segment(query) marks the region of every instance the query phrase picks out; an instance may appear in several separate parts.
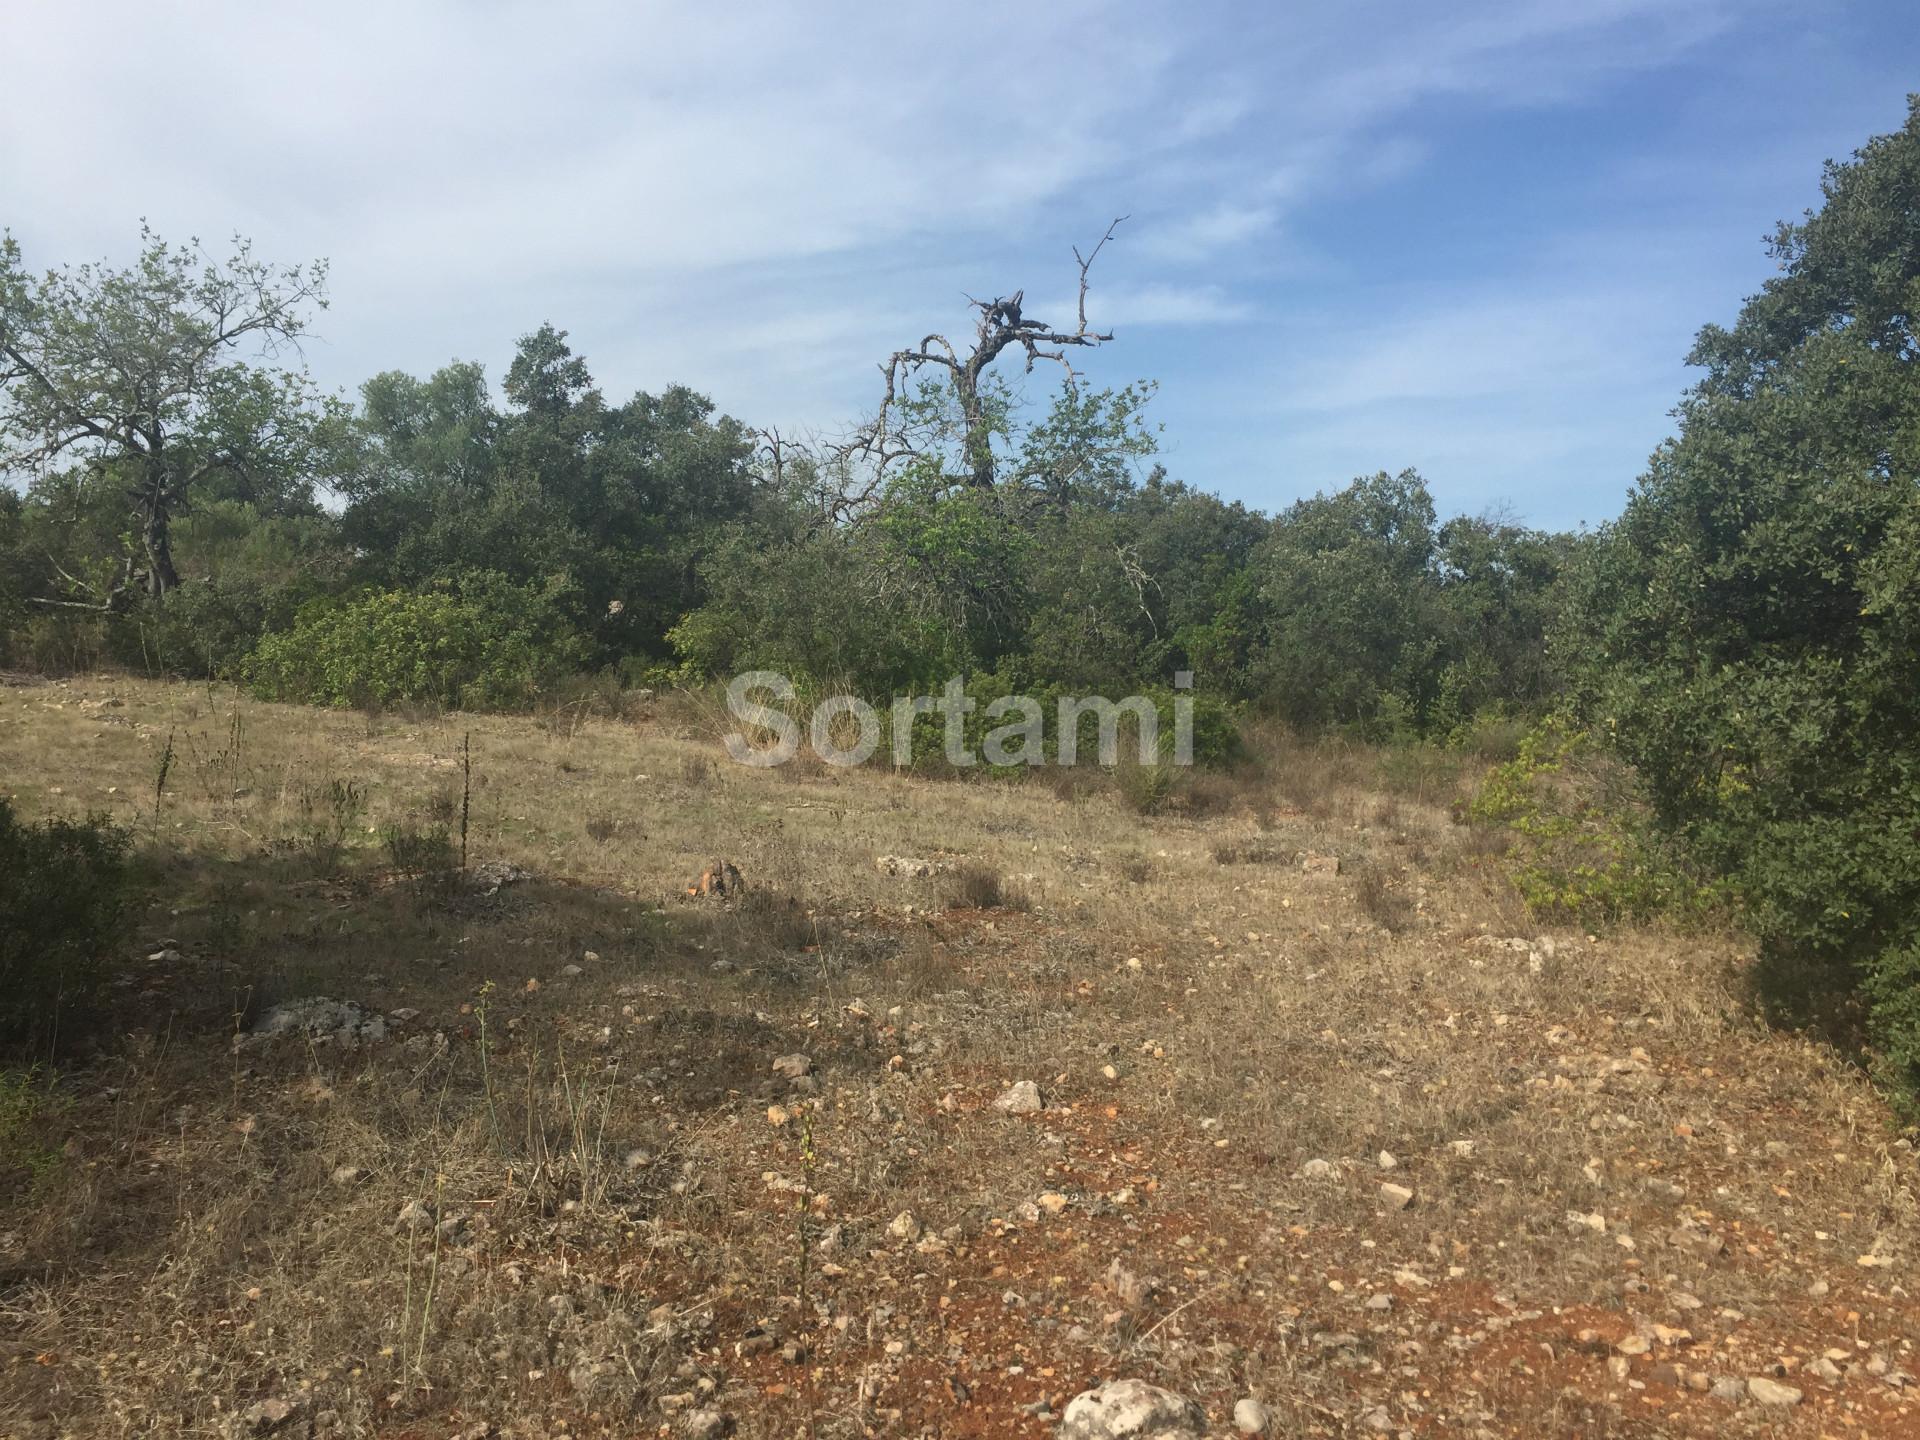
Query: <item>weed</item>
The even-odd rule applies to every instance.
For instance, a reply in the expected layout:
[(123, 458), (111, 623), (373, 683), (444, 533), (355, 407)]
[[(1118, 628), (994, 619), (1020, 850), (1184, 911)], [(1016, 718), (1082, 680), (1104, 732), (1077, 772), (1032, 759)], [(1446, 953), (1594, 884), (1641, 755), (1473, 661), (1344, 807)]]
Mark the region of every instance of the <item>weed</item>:
[(472, 773), (471, 730), (463, 735), (461, 768), (462, 772), (462, 789), (459, 814), (459, 865), (463, 872), (467, 869), (469, 829), (471, 811)]
[(1275, 863), (1286, 858), (1287, 853), (1279, 847), (1259, 840), (1240, 840), (1221, 838), (1213, 841), (1210, 846), (1210, 853), (1215, 862), (1222, 865)]
[(949, 906), (957, 908), (1025, 910), (1030, 908), (1030, 901), (1023, 887), (1008, 884), (995, 870), (977, 863), (967, 863), (957, 868), (948, 879), (945, 889)]
[(1163, 811), (1174, 793), (1178, 770), (1170, 764), (1145, 765), (1129, 762), (1115, 766), (1113, 773), (1115, 782), (1127, 807), (1140, 815), (1156, 815)]
[(80, 821), (53, 819), (30, 825), (16, 821), (10, 803), (0, 798), (0, 938), (0, 994), (7, 998), (0, 1010), (0, 1041), (56, 1040), (63, 1018), (92, 1006), (107, 978), (105, 958), (123, 940), (119, 925), (133, 890), (128, 858), (132, 836), (99, 815)]
[(0, 1070), (0, 1177), (13, 1170), (26, 1170), (36, 1190), (50, 1181), (62, 1158), (60, 1152), (35, 1138), (35, 1132), (47, 1106), (47, 1092), (38, 1065), (16, 1070)]
[(409, 883), (418, 897), (444, 896), (452, 890), (456, 873), (453, 845), (448, 830), (442, 825), (424, 827), (412, 822), (390, 824), (382, 830), (382, 842), (392, 869)]
[(175, 732), (170, 730), (155, 769), (153, 811), (153, 828), (157, 831), (161, 815), (167, 783), (175, 762)]
[(1362, 912), (1383, 929), (1395, 933), (1405, 930), (1411, 925), (1416, 913), (1414, 903), (1396, 887), (1379, 864), (1368, 861), (1357, 866), (1355, 877), (1355, 898)]
[(366, 792), (358, 782), (336, 778), (323, 787), (303, 786), (300, 795), (300, 818), (298, 842), (314, 866), (324, 874), (337, 873), (344, 855), (348, 836), (354, 832), (366, 808)]

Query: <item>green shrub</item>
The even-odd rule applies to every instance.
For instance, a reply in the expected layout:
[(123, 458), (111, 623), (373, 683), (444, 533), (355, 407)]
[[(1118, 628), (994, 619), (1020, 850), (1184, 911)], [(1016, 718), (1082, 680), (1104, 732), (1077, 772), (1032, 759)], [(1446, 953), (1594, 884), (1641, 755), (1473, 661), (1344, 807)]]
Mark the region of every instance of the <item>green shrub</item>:
[(1565, 666), (1583, 712), (1639, 774), (1662, 826), (1741, 893), (1761, 947), (1760, 994), (1777, 1012), (1868, 1050), (1879, 1071), (1920, 1104), (1920, 1015), (1914, 946), (1920, 943), (1920, 387), (1915, 384), (1920, 257), (1920, 96), (1913, 96), (1905, 125), (1826, 169), (1821, 209), (1775, 233), (1773, 272), (1730, 327), (1704, 326), (1689, 360), (1704, 372), (1679, 409), (1680, 434), (1657, 451), (1618, 522), (1603, 531), (1566, 594)]
[(0, 953), (0, 993), (7, 1001), (0, 1009), (0, 1043), (39, 1043), (55, 1039), (92, 1005), (106, 976), (106, 957), (122, 942), (121, 922), (131, 889), (128, 868), (129, 834), (101, 818), (21, 824), (5, 800), (0, 800)]
[(335, 778), (325, 786), (303, 785), (299, 795), (299, 812), (295, 840), (296, 849), (322, 874), (331, 875), (339, 870), (351, 836), (357, 832), (366, 807), (365, 787), (354, 781)]
[(458, 878), (458, 856), (449, 825), (444, 823), (423, 826), (415, 821), (387, 825), (382, 831), (382, 843), (392, 868), (411, 888), (416, 897), (424, 900), (444, 898), (452, 893)]
[(125, 615), (116, 616), (107, 634), (111, 657), (132, 669), (188, 678), (227, 678), (239, 672), (265, 632), (291, 622), (298, 607), (291, 590), (254, 581), (221, 584), (209, 582), (184, 584), (169, 594), (163, 604), (143, 603)]
[(494, 574), (475, 574), (453, 585), (415, 592), (392, 590), (305, 606), (291, 629), (263, 637), (247, 667), (253, 688), (261, 697), (343, 706), (427, 703), (475, 710), (523, 708), (586, 664), (587, 644), (568, 620), (556, 590), (515, 585)]
[(16, 1070), (0, 1069), (0, 1182), (12, 1171), (25, 1171), (37, 1188), (55, 1174), (63, 1157), (60, 1151), (45, 1143), (38, 1134), (48, 1107), (47, 1088), (38, 1065)]
[(1659, 916), (1697, 920), (1724, 899), (1723, 893), (1702, 885), (1655, 833), (1649, 819), (1623, 789), (1624, 778), (1606, 765), (1590, 735), (1560, 720), (1549, 720), (1525, 734), (1515, 759), (1492, 770), (1466, 808), (1466, 820), (1511, 833), (1511, 873), (1530, 910), (1544, 919), (1592, 925)]
[(1179, 772), (1175, 767), (1164, 762), (1150, 765), (1139, 764), (1136, 757), (1126, 757), (1114, 770), (1114, 778), (1123, 799), (1129, 808), (1142, 815), (1158, 814), (1165, 809), (1174, 793)]

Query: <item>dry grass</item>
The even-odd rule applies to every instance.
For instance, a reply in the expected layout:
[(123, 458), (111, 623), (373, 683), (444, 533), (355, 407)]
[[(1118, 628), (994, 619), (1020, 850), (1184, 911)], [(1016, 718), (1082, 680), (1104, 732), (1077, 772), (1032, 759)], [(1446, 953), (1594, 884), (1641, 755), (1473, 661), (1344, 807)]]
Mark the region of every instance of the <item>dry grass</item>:
[[(1266, 737), (1247, 770), (1139, 815), (1097, 775), (1009, 785), (803, 767), (767, 773), (724, 764), (695, 702), (670, 698), (629, 721), (579, 698), (544, 718), (330, 714), (263, 706), (200, 687), (83, 680), (0, 690), (0, 763), (26, 812), (109, 809), (148, 838), (162, 898), (127, 939), (128, 983), (98, 1053), (65, 1066), (0, 1145), (0, 1435), (252, 1434), (292, 1406), (276, 1435), (659, 1434), (712, 1404), (745, 1436), (1045, 1436), (1065, 1398), (1104, 1375), (1137, 1373), (1200, 1398), (1224, 1434), (1234, 1399), (1259, 1392), (1291, 1434), (1415, 1433), (1525, 1435), (1915, 1434), (1915, 1411), (1885, 1372), (1910, 1369), (1920, 1314), (1901, 1285), (1919, 1251), (1912, 1152), (1857, 1074), (1824, 1049), (1759, 1029), (1743, 1009), (1735, 941), (1535, 932), (1480, 833), (1449, 823), (1460, 766)], [(421, 886), (396, 863), (393, 835), (459, 822), (462, 738), (472, 731), (471, 855), (532, 872), (492, 893)], [(275, 999), (320, 993), (411, 1016), (380, 1044), (231, 1043)], [(1780, 1364), (1807, 1403), (1767, 1416), (1692, 1390), (1687, 1374), (1744, 1377)], [(691, 901), (684, 887), (718, 855), (745, 873), (744, 896)], [(1653, 1323), (1688, 1333), (1616, 1371), (1608, 1347)], [(1014, 1079), (1042, 1087), (1042, 1116), (1002, 1116), (990, 1102)], [(939, 857), (945, 872), (925, 879), (876, 873), (876, 855)], [(155, 815), (154, 768), (170, 734), (181, 757)], [(1842, 1352), (1843, 1380), (1808, 1373), (1824, 1350)], [(1298, 857), (1338, 855), (1339, 874), (1306, 874)], [(1404, 1211), (1383, 1203), (1383, 1179), (1415, 1192)], [(798, 1053), (809, 1073), (790, 1082), (772, 1061)]]
[(1031, 901), (1024, 888), (1016, 883), (1010, 883), (995, 870), (977, 862), (969, 862), (962, 865), (948, 877), (945, 889), (949, 905), (980, 910), (1031, 910)]

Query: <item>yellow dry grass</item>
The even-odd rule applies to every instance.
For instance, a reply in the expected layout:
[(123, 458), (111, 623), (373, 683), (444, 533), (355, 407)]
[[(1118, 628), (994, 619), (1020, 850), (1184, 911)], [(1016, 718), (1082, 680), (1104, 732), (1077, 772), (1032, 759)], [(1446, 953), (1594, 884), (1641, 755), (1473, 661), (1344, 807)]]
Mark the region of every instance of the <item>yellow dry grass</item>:
[[(711, 717), (667, 704), (634, 719), (366, 715), (261, 705), (222, 689), (100, 678), (0, 689), (0, 777), (23, 813), (104, 811), (141, 834), (160, 898), (126, 938), (127, 975), (100, 1051), (58, 1073), (0, 1163), (0, 1434), (636, 1435), (714, 1423), (740, 1435), (1046, 1435), (1065, 1398), (1104, 1377), (1135, 1373), (1199, 1398), (1222, 1429), (1237, 1397), (1259, 1394), (1286, 1434), (1702, 1434), (1765, 1421), (1775, 1434), (1918, 1433), (1900, 1371), (1913, 1368), (1914, 1155), (1860, 1076), (1822, 1047), (1760, 1028), (1744, 1007), (1734, 938), (1539, 933), (1519, 909), (1488, 845), (1447, 817), (1461, 774), (1425, 770), (1389, 795), (1366, 752), (1272, 744), (1264, 769), (1216, 788), (1203, 815), (1137, 816), (1106, 786), (950, 782), (812, 766), (755, 772), (721, 758)], [(471, 858), (529, 872), (491, 896), (397, 876), (384, 835), (456, 822), (471, 736)], [(269, 1003), (322, 994), (405, 1017), (376, 1045), (232, 1042)], [(1714, 1395), (1711, 1383), (1776, 1374), (1805, 1393), (1784, 1411)], [(745, 897), (690, 902), (684, 888), (717, 856), (744, 872)], [(1045, 1092), (1044, 1113), (1009, 1117), (990, 1102), (1023, 1078)], [(876, 856), (929, 859), (930, 877), (882, 875)], [(796, 1088), (771, 1063), (797, 1052), (812, 1070)], [(156, 808), (155, 772), (170, 737), (177, 759)]]

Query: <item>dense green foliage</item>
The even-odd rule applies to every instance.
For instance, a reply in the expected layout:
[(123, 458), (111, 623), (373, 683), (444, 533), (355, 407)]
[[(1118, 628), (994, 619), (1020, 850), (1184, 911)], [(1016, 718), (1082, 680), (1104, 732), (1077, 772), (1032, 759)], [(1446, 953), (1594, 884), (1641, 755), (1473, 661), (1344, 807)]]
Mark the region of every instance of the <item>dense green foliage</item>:
[(1746, 304), (1733, 327), (1703, 329), (1692, 358), (1706, 375), (1683, 403), (1679, 436), (1661, 449), (1623, 514), (1581, 570), (1562, 643), (1586, 712), (1641, 774), (1661, 823), (1744, 895), (1766, 949), (1771, 993), (1790, 1011), (1845, 1021), (1856, 993), (1888, 1074), (1909, 1086), (1920, 1082), (1920, 667), (1920, 368), (1920, 100), (1901, 131), (1872, 141), (1851, 162), (1827, 168), (1823, 208), (1775, 237), (1780, 273)]
[[(51, 670), (117, 663), (150, 672), (247, 678), (261, 693), (326, 702), (522, 706), (574, 670), (698, 682), (760, 667), (883, 701), (964, 675), (978, 695), (1165, 693), (1187, 671), (1207, 703), (1267, 705), (1297, 723), (1381, 735), (1450, 734), (1487, 710), (1525, 712), (1547, 691), (1539, 633), (1573, 541), (1482, 518), (1441, 522), (1418, 475), (1373, 476), (1269, 518), (1176, 482), (1155, 465), (1150, 384), (1098, 391), (1070, 381), (1035, 414), (988, 368), (973, 405), (932, 382), (900, 396), (890, 413), (900, 447), (883, 465), (768, 446), (684, 387), (609, 404), (561, 332), (548, 325), (521, 340), (497, 397), (478, 364), (455, 363), (424, 379), (390, 371), (366, 382), (355, 408), (316, 398), (302, 376), (240, 361), (196, 369), (184, 356), (200, 333), (195, 309), (236, 274), (270, 285), (262, 328), (299, 334), (301, 299), (318, 300), (318, 275), (260, 267), (247, 252), (196, 280), (183, 253), (150, 236), (133, 271), (86, 267), (30, 282), (9, 244), (4, 323), (22, 355), (78, 364), (91, 335), (104, 351), (128, 327), (162, 334), (177, 393), (167, 430), (72, 452), (45, 439), (65, 414), (25, 370), (0, 389), (0, 421), (25, 488), (0, 508), (0, 663)], [(129, 486), (163, 500), (162, 514), (128, 513)]]
[(405, 702), (474, 709), (523, 708), (584, 665), (589, 647), (566, 617), (565, 597), (551, 590), (516, 585), (493, 572), (478, 572), (425, 590), (378, 590), (350, 599), (317, 601), (302, 610), (289, 628), (264, 636), (246, 668), (255, 689), (262, 697), (330, 705), (380, 706)]
[(1671, 842), (1650, 823), (1627, 775), (1603, 752), (1594, 737), (1556, 716), (1531, 729), (1520, 741), (1517, 756), (1494, 767), (1466, 809), (1472, 823), (1503, 828), (1513, 838), (1509, 870), (1532, 911), (1546, 919), (1601, 926), (1623, 920), (1700, 917), (1713, 912), (1725, 899), (1716, 886), (1700, 877)]
[(33, 825), (20, 822), (5, 799), (0, 801), (0, 955), (0, 990), (7, 1002), (0, 1010), (0, 1044), (57, 1042), (63, 1028), (71, 1032), (94, 1002), (107, 975), (106, 957), (126, 940), (118, 925), (129, 895), (127, 860), (129, 835), (107, 823), (52, 820)]

